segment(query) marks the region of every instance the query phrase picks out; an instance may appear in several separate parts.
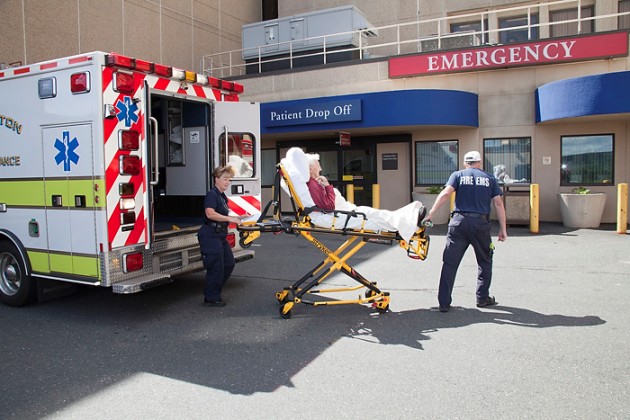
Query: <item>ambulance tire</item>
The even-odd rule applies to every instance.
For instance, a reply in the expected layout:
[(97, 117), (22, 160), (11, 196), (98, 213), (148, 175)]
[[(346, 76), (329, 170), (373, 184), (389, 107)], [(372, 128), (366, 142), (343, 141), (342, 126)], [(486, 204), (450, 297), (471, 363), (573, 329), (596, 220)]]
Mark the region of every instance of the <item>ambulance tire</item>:
[(37, 298), (37, 286), (36, 282), (31, 276), (27, 274), (25, 263), (22, 259), (20, 254), (17, 250), (14, 245), (7, 241), (0, 241), (0, 301), (7, 305), (16, 307), (26, 305), (35, 302)]

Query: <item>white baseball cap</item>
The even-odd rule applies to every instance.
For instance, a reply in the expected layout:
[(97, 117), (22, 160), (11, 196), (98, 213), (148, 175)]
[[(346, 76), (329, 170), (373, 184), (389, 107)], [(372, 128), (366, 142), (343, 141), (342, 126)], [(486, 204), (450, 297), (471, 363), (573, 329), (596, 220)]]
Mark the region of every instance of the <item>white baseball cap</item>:
[(473, 162), (477, 162), (481, 161), (481, 156), (479, 152), (477, 151), (471, 151), (467, 153), (466, 153), (464, 157), (464, 162), (467, 163)]

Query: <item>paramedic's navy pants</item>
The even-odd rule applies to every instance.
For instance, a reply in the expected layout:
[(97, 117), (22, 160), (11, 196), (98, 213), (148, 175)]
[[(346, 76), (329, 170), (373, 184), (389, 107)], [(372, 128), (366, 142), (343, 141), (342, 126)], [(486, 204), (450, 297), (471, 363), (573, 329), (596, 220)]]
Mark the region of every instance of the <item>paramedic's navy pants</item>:
[(215, 302), (221, 300), (221, 293), (224, 285), (234, 269), (235, 263), (234, 257), (229, 243), (223, 238), (219, 237), (205, 237), (200, 239), (204, 267), (206, 270), (206, 278), (204, 292), (205, 300)]
[(484, 219), (480, 218), (467, 217), (459, 214), (455, 214), (449, 224), (446, 245), (443, 255), (443, 263), (438, 294), (438, 299), (440, 307), (449, 307), (452, 301), (452, 292), (458, 267), (469, 245), (473, 247), (476, 256), (478, 267), (476, 302), (483, 302), (489, 295), (489, 291), (492, 275), (492, 259), (493, 253), (491, 246), (490, 223)]

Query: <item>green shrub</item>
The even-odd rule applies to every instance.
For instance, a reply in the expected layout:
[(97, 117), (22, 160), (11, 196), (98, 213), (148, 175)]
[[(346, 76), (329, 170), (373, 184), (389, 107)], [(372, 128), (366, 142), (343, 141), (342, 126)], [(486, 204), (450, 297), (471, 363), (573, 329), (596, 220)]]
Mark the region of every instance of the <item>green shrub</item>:
[(435, 185), (437, 186), (430, 186), (426, 188), (427, 192), (430, 194), (439, 194), (444, 188), (444, 186), (443, 185), (439, 186)]
[(580, 186), (581, 187), (576, 187), (571, 191), (575, 194), (588, 194), (590, 193), (590, 189)]

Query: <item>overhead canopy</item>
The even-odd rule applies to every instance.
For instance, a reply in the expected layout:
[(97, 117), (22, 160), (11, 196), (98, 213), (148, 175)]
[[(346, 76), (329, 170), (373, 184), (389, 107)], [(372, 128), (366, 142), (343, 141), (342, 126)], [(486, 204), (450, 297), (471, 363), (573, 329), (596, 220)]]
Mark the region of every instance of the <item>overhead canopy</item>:
[(627, 113), (630, 111), (630, 71), (601, 74), (562, 80), (550, 83), (539, 87), (536, 91), (536, 123), (546, 122), (559, 119), (599, 115)]
[(263, 134), (326, 130), (330, 131), (358, 128), (393, 127), (400, 126), (457, 126), (478, 127), (478, 95), (468, 92), (449, 90), (405, 90), (347, 95), (265, 103), (261, 104), (261, 129)]

